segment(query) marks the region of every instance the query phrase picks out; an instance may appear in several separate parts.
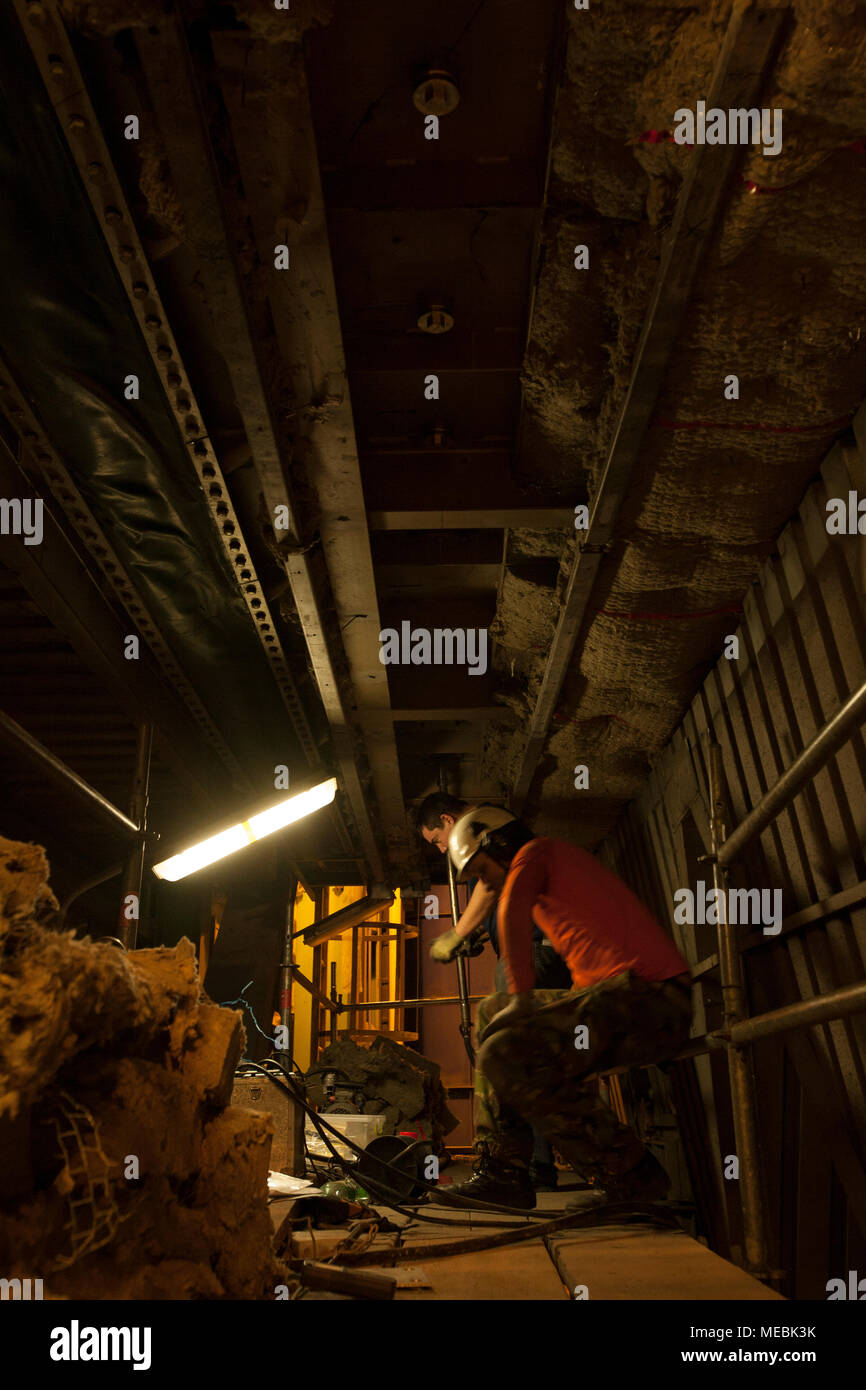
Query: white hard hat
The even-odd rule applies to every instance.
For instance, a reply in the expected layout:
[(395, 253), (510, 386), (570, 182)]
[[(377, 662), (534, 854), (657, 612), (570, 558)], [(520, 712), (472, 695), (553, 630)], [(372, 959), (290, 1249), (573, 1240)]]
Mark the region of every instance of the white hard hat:
[(460, 878), (474, 856), (485, 847), (491, 834), (506, 825), (515, 822), (517, 818), (514, 814), (502, 808), (490, 806), (479, 806), (464, 814), (455, 824), (449, 837), (449, 854)]

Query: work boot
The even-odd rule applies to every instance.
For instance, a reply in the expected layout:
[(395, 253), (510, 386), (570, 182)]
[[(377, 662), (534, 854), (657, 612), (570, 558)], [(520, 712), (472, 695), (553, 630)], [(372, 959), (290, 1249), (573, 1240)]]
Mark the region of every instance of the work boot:
[(545, 1163), (533, 1161), (530, 1166), (529, 1172), (532, 1185), (536, 1193), (541, 1192), (553, 1192), (557, 1190), (558, 1172), (554, 1163)]
[(452, 1197), (467, 1197), (481, 1202), (527, 1210), (533, 1209), (537, 1204), (529, 1171), (491, 1156), (486, 1146), (482, 1145), (473, 1166), (473, 1178), (437, 1192), (437, 1201), (448, 1203)]
[(623, 1173), (609, 1177), (599, 1175), (598, 1185), (604, 1192), (607, 1203), (632, 1200), (650, 1202), (664, 1200), (668, 1193), (671, 1183), (667, 1172), (650, 1151), (647, 1149), (637, 1165)]

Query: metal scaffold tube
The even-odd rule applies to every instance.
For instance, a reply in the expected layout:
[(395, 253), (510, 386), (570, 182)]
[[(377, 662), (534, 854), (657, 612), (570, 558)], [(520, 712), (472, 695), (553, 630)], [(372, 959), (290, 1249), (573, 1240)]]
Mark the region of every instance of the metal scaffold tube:
[[(472, 1027), (469, 993), (467, 958), (461, 954), (456, 957), (460, 1014), (460, 1031), (470, 1063), (474, 1068), (475, 1056), (471, 1035)], [(449, 852), (446, 856), (448, 871), (449, 890), (451, 905), (452, 925), (456, 924), (460, 917), (457, 892), (456, 872)]]
[[(471, 1038), (472, 1029), (467, 958), (463, 953), (456, 955), (457, 978), (460, 1013), (460, 1022), (459, 1029), (470, 1064), (474, 1069), (475, 1063), (475, 1054)], [(452, 928), (456, 927), (460, 914), (458, 898), (456, 871), (449, 851), (445, 856), (447, 868)], [(447, 791), (444, 768), (440, 763), (439, 783), (441, 792)]]
[(718, 864), (725, 869), (749, 842), (761, 833), (802, 788), (866, 719), (866, 682), (849, 698), (799, 755), (762, 799), (718, 848)]
[[(739, 1177), (746, 1267), (758, 1277), (767, 1277), (767, 1251), (763, 1215), (756, 1115), (755, 1086), (750, 1052), (732, 1042), (727, 1051), (736, 1150), (739, 1161)], [(726, 875), (719, 862), (719, 847), (724, 841), (724, 787), (720, 745), (714, 741), (710, 746), (710, 823), (714, 884), (718, 909), (718, 946), (724, 1029), (731, 1030), (747, 1015), (741, 957), (731, 925), (728, 920)]]
[(0, 710), (0, 740), (14, 747), (36, 765), (50, 778), (65, 789), (73, 789), (95, 809), (111, 821), (115, 829), (122, 829), (125, 833), (137, 836), (139, 832), (139, 825), (128, 817), (8, 715)]
[[(363, 1001), (356, 1003), (339, 1005), (342, 1011), (363, 1011), (384, 1010), (394, 1008), (416, 1008), (440, 1005), (452, 1005), (461, 1003), (460, 995), (456, 996), (396, 999), (379, 1001)], [(467, 1002), (471, 1004), (480, 1001), (485, 995), (467, 995)]]
[(146, 847), (146, 834), (153, 738), (153, 725), (149, 721), (139, 725), (135, 767), (130, 802), (130, 814), (140, 830), (137, 842), (127, 857), (122, 884), (118, 926), (120, 939), (129, 951), (135, 949), (140, 915)]

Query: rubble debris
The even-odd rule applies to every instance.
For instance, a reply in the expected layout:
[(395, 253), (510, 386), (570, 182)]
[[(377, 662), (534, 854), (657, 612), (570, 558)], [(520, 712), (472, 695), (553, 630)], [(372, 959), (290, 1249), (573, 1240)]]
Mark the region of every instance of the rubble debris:
[(272, 1298), (276, 1285), (292, 1282), (273, 1252), (266, 1190), (272, 1132), (270, 1116), (228, 1107), (234, 1069), (245, 1045), (241, 1015), (210, 1003), (199, 988), (193, 944), (184, 938), (177, 947), (130, 952), (53, 930), (48, 860), (40, 846), (0, 839), (0, 1265), (7, 1277), (36, 1274), (43, 1279), (47, 1297), (149, 1299), (214, 1298)]
[(316, 1071), (308, 1075), (308, 1100), (319, 1107), (325, 1103), (323, 1077), (329, 1071), (345, 1073), (363, 1094), (362, 1113), (383, 1114), (385, 1134), (396, 1134), (399, 1129), (421, 1124), (436, 1153), (443, 1145), (444, 1137), (457, 1127), (458, 1121), (447, 1107), (447, 1094), (441, 1082), (438, 1064), (380, 1034), (375, 1037), (368, 1049), (347, 1039), (332, 1044), (321, 1054)]

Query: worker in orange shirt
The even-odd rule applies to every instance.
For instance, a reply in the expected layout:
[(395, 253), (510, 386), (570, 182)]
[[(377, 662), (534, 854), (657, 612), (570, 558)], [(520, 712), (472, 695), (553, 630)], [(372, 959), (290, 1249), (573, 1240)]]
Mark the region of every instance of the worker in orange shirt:
[[(688, 966), (667, 934), (625, 884), (587, 852), (559, 840), (537, 837), (510, 812), (490, 807), (475, 807), (454, 824), (448, 849), (460, 878), (469, 873), (497, 895), (500, 942), (510, 992), (490, 995), (480, 1002), (477, 1019), (479, 1045), (475, 1084), (475, 1141), (478, 1154), (474, 1176), (449, 1192), (526, 1210), (536, 1205), (529, 1173), (535, 1127), (569, 1162), (605, 1191), (608, 1200), (664, 1198), (670, 1182), (663, 1168), (631, 1129), (618, 1121), (584, 1077), (617, 1066), (664, 1062), (677, 1054), (690, 1037), (691, 995)], [(571, 970), (572, 989), (534, 989), (531, 935), (536, 924)]]

